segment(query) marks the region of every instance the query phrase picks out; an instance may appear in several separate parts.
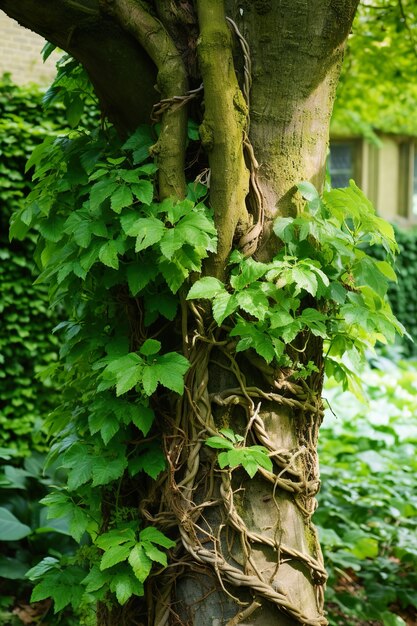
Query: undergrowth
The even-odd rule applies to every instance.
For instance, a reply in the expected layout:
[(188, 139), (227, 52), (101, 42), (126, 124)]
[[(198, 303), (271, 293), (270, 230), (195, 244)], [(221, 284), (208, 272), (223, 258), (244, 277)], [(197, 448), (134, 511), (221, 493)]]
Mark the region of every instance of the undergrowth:
[(319, 449), (322, 484), (315, 521), (318, 526), (329, 576), (327, 595), (330, 625), (379, 624), (386, 626), (400, 626), (417, 623), (417, 549), (415, 540), (417, 527), (417, 488), (415, 480), (417, 465), (415, 450), (417, 439), (417, 414), (415, 400), (417, 389), (416, 361), (400, 361), (397, 366), (386, 358), (375, 361), (375, 369), (367, 368), (363, 375), (369, 400), (369, 406), (362, 404), (349, 392), (340, 394), (340, 388), (328, 384), (325, 394), (331, 408), (327, 412), (321, 432)]

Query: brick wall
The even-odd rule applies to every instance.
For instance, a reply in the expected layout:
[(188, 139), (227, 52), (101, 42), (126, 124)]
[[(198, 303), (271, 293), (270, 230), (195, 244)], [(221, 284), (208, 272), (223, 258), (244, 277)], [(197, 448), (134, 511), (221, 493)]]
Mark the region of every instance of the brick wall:
[(4, 12), (0, 11), (0, 76), (5, 72), (10, 72), (14, 81), (19, 84), (23, 84), (32, 82), (44, 85), (50, 83), (55, 74), (55, 63), (59, 55), (55, 54), (50, 56), (44, 65), (40, 52), (45, 43), (44, 39), (31, 31), (22, 27), (16, 22), (8, 17)]

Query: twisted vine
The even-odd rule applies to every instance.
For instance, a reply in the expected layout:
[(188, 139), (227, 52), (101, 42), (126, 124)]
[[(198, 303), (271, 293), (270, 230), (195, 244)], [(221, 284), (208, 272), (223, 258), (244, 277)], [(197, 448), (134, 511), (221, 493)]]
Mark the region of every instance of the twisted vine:
[[(327, 577), (320, 554), (316, 557), (287, 546), (282, 540), (279, 526), (275, 529), (273, 537), (251, 530), (237, 510), (232, 470), (207, 469), (207, 452), (203, 445), (205, 438), (218, 433), (213, 412), (215, 406), (238, 405), (244, 409), (246, 417), (246, 435), (266, 447), (277, 469), (276, 473), (260, 470), (260, 475), (270, 486), (279, 517), (279, 507), (275, 494), (280, 490), (293, 495), (296, 504), (308, 523), (315, 508), (314, 498), (319, 486), (316, 455), (314, 450), (316, 433), (313, 424), (320, 423), (323, 409), (320, 401), (312, 391), (299, 385), (284, 385), (277, 380), (274, 391), (266, 392), (255, 386), (248, 386), (237, 361), (230, 353), (228, 340), (222, 340), (203, 310), (191, 303), (188, 310), (183, 308), (183, 342), (189, 349), (190, 369), (187, 376), (185, 395), (178, 399), (172, 436), (165, 440), (169, 467), (168, 476), (160, 486), (162, 493), (159, 514), (152, 517), (148, 510), (145, 515), (163, 528), (178, 526), (182, 547), (178, 545), (172, 566), (166, 570), (163, 593), (156, 596), (154, 611), (156, 626), (166, 626), (173, 611), (170, 601), (171, 593), (176, 577), (188, 567), (201, 566), (215, 572), (221, 587), (228, 595), (232, 595), (228, 586), (247, 589), (274, 604), (278, 609), (309, 626), (321, 626), (328, 623), (322, 615), (324, 585)], [(269, 580), (260, 572), (252, 555), (252, 544), (272, 548), (277, 556), (276, 572), (284, 561), (292, 559), (304, 564), (316, 591), (317, 616), (305, 615), (291, 600), (278, 581)], [(309, 423), (307, 434), (296, 450), (277, 449), (269, 437), (260, 413), (263, 401), (272, 401), (302, 413), (304, 421)], [(230, 370), (237, 381), (237, 386), (218, 393), (209, 393), (209, 366), (214, 348), (228, 358)], [(239, 567), (230, 562), (221, 535), (228, 531), (238, 540), (243, 554), (243, 564)], [(232, 626), (259, 608), (260, 602), (256, 598), (250, 603), (244, 603), (238, 598), (231, 596), (243, 609), (227, 623)], [(217, 535), (212, 530), (206, 514), (211, 507), (221, 507), (223, 520)], [(200, 502), (198, 487), (204, 480), (204, 501)], [(216, 491), (214, 478), (220, 474), (220, 486)], [(188, 325), (191, 316), (193, 332)]]

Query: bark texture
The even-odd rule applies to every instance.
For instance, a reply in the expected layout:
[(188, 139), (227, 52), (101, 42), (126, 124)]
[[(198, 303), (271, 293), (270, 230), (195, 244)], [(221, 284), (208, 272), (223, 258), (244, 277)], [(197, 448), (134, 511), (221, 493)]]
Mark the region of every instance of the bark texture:
[[(227, 257), (234, 239), (246, 250), (252, 236), (250, 214), (263, 229), (256, 255), (263, 260), (270, 260), (277, 246), (269, 231), (274, 216), (296, 213), (302, 203), (294, 185), (308, 179), (320, 189), (323, 185), (330, 116), (345, 43), (358, 0), (197, 0), (196, 7), (184, 0), (150, 2), (114, 0), (110, 13), (99, 12), (98, 0), (0, 0), (0, 9), (70, 52), (86, 66), (106, 111), (123, 131), (149, 118), (155, 99), (184, 96), (188, 85), (184, 67), (193, 81), (203, 80), (204, 92), (201, 138), (210, 164), (210, 197), (219, 231), (219, 251), (206, 266), (206, 274), (224, 276)], [(214, 331), (206, 311), (193, 306), (188, 314), (183, 310), (182, 326), (191, 366), (187, 381), (187, 394), (176, 404), (166, 441), (169, 469), (157, 498), (158, 514), (146, 503), (141, 504), (143, 514), (163, 529), (176, 529), (182, 544), (167, 571), (149, 582), (146, 609), (112, 612), (100, 607), (98, 626), (143, 623), (153, 626), (233, 626), (240, 624), (264, 626), (324, 626), (323, 591), (326, 576), (312, 518), (319, 481), (316, 445), (321, 418), (322, 348), (318, 339), (309, 340), (303, 349), (304, 363), (313, 360), (319, 369), (303, 384), (296, 384), (286, 371), (276, 371), (250, 354), (237, 358), (233, 344), (222, 332)], [(242, 471), (219, 471), (215, 458), (201, 443), (225, 426), (268, 448), (274, 460), (274, 474), (263, 471), (249, 481)], [(184, 124), (185, 108), (178, 114), (168, 107), (163, 120), (160, 163), (169, 163), (160, 180), (160, 196), (183, 193)], [(194, 33), (198, 21), (198, 69), (191, 49), (197, 45), (194, 35), (187, 41), (186, 32)], [(160, 95), (152, 89), (157, 75)]]

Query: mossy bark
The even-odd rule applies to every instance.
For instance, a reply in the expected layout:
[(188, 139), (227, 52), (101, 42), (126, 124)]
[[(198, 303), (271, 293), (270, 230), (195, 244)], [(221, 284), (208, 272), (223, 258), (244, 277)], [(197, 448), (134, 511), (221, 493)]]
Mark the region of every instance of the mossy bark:
[(200, 132), (202, 143), (208, 154), (210, 169), (210, 202), (214, 212), (219, 241), (217, 254), (212, 256), (206, 267), (206, 273), (220, 278), (224, 278), (227, 259), (230, 252), (238, 224), (243, 230), (247, 227), (249, 218), (246, 209), (245, 200), (249, 187), (249, 173), (244, 160), (243, 147), (244, 135), (247, 129), (248, 110), (236, 77), (232, 53), (232, 35), (226, 22), (223, 0), (197, 0), (197, 6), (200, 31), (198, 43), (198, 55), (200, 68), (203, 80), (205, 113)]

